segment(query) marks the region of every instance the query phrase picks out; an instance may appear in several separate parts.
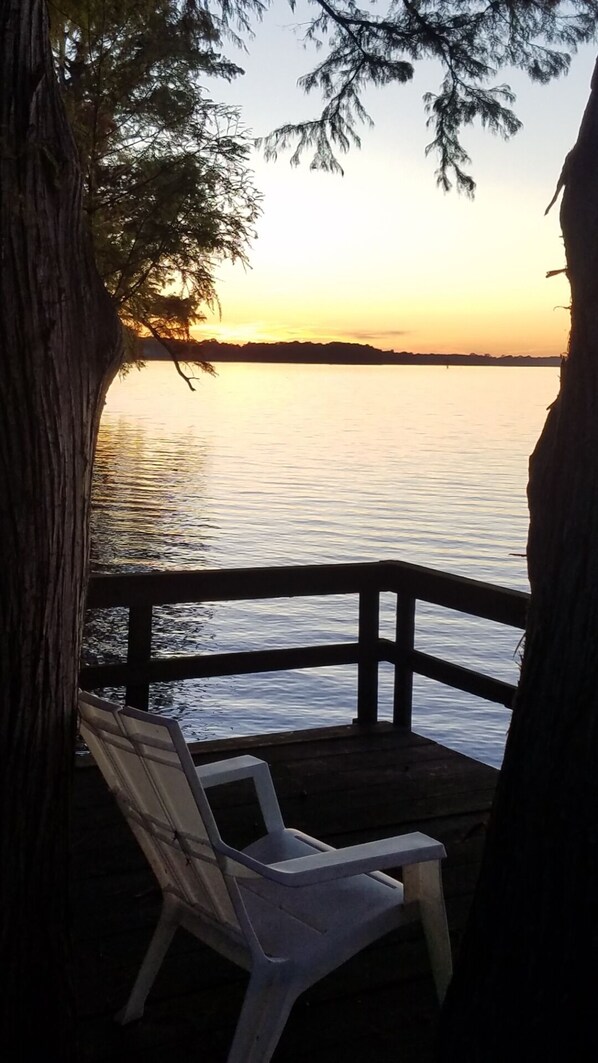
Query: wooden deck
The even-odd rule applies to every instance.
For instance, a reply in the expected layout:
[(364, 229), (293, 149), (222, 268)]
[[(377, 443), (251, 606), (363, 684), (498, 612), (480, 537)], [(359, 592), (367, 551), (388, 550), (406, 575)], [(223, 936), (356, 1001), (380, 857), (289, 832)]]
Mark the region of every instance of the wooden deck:
[[(81, 1063), (218, 1063), (225, 1060), (247, 979), (245, 974), (179, 930), (149, 999), (144, 1020), (123, 1029), (113, 1022), (113, 1013), (124, 1003), (159, 910), (159, 894), (142, 855), (94, 767), (77, 769), (73, 873), (74, 935)], [(449, 854), (444, 866), (445, 893), (454, 949), (458, 946), (477, 873), (497, 772), (408, 731), (380, 725), (370, 730), (347, 727), (201, 744), (201, 760), (214, 760), (248, 750), (270, 763), (286, 821), (337, 846), (417, 829), (443, 841)], [(275, 1063), (337, 1063), (381, 1063), (400, 1058), (401, 1063), (425, 1063), (432, 1058), (437, 1006), (420, 931), (412, 927), (384, 939), (307, 992), (296, 1004), (275, 1056)], [(245, 845), (256, 833), (259, 818), (242, 785), (210, 792), (224, 838)]]

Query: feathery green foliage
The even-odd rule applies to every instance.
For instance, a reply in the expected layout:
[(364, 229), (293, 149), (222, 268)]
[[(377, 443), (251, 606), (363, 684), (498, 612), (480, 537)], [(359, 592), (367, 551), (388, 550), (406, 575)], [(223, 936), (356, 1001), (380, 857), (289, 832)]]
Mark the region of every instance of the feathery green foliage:
[(78, 148), (84, 177), (85, 203), (98, 269), (118, 308), (122, 320), (136, 332), (147, 331), (163, 340), (188, 338), (190, 324), (202, 318), (202, 305), (217, 303), (214, 276), (216, 266), (222, 259), (244, 260), (260, 205), (247, 167), (251, 141), (241, 125), (237, 110), (214, 103), (203, 86), (208, 77), (234, 78), (242, 71), (221, 53), (223, 38), (247, 31), (250, 12), (261, 10), (253, 0), (222, 4), (216, 15), (195, 0), (53, 0), (50, 6), (56, 66)]

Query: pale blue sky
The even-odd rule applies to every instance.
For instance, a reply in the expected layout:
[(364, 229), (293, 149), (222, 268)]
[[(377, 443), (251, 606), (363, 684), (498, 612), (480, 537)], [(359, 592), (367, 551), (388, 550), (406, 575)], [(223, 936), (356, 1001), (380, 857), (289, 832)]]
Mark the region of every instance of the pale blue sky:
[[(423, 156), (429, 138), (420, 97), (438, 86), (439, 72), (431, 63), (421, 65), (412, 84), (370, 92), (367, 102), (377, 128), (363, 131), (363, 148), (344, 158), (345, 178), (309, 171), (308, 160), (297, 170), (290, 167), (287, 156), (272, 164), (255, 155), (256, 179), (264, 195), (264, 210), (251, 256), (251, 271), (225, 266), (219, 271), (222, 318), (212, 317), (200, 333), (225, 339), (353, 339), (395, 349), (508, 353), (559, 354), (566, 346), (568, 318), (561, 306), (569, 301), (565, 278), (545, 279), (545, 272), (564, 265), (556, 207), (546, 219), (543, 212), (552, 196), (564, 156), (573, 143), (589, 91), (595, 49), (587, 47), (574, 59), (570, 75), (548, 86), (531, 85), (519, 72), (499, 76), (518, 92), (516, 110), (525, 128), (507, 143), (473, 127), (463, 135), (479, 190), (473, 203), (454, 193), (447, 196), (435, 187), (434, 160)], [(259, 136), (281, 123), (313, 115), (318, 109), (317, 97), (307, 97), (296, 87), (297, 78), (310, 67), (310, 59), (292, 29), (294, 17), (282, 0), (276, 0), (249, 46), (249, 54), (234, 56), (247, 73), (230, 86), (213, 84), (213, 97), (242, 106), (246, 124)]]

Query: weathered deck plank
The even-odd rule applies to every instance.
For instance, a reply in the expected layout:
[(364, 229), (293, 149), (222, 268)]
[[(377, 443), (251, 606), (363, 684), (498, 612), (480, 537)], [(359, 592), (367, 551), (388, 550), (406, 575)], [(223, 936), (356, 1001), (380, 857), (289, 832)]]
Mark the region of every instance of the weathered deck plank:
[[(74, 931), (79, 1015), (80, 1060), (84, 1063), (161, 1063), (201, 1059), (209, 1063), (225, 1059), (246, 982), (246, 975), (179, 931), (149, 1001), (144, 1020), (124, 1030), (112, 1023), (112, 1015), (125, 999), (158, 913), (159, 895), (143, 857), (94, 768), (77, 770), (73, 856)], [(497, 772), (418, 736), (381, 725), (369, 732), (350, 727), (202, 744), (196, 759), (205, 762), (249, 750), (269, 761), (287, 822), (338, 845), (418, 828), (443, 841), (449, 854), (444, 866), (445, 893), (454, 945), (458, 944), (478, 870), (487, 817), (494, 790)], [(406, 1063), (431, 1059), (437, 1008), (420, 931), (411, 927), (384, 939), (313, 988), (297, 1003), (275, 1056), (276, 1063), (341, 1059), (354, 1063), (375, 1063), (399, 1057)], [(243, 785), (212, 791), (214, 807), (224, 836), (243, 845), (260, 829), (259, 816)]]

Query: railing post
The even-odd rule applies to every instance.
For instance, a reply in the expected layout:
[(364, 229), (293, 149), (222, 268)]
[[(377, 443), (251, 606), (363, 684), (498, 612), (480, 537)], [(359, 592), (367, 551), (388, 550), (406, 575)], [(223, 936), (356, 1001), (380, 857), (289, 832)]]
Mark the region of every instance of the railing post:
[[(129, 611), (127, 662), (129, 666), (144, 667), (151, 661), (152, 621), (152, 605), (147, 602), (130, 606)], [(126, 691), (126, 703), (138, 709), (147, 710), (149, 701), (149, 681), (139, 683), (127, 684)]]
[(359, 648), (358, 669), (357, 722), (361, 725), (372, 725), (377, 722), (378, 710), (378, 670), (379, 658), (378, 649), (379, 627), (379, 590), (369, 588), (360, 592), (359, 599), (359, 623), (358, 644)]
[(415, 610), (416, 602), (413, 597), (397, 593), (396, 614), (396, 629), (395, 642), (396, 650), (394, 680), (393, 725), (411, 728), (412, 722), (412, 700), (413, 678), (412, 655), (414, 649), (415, 627)]

